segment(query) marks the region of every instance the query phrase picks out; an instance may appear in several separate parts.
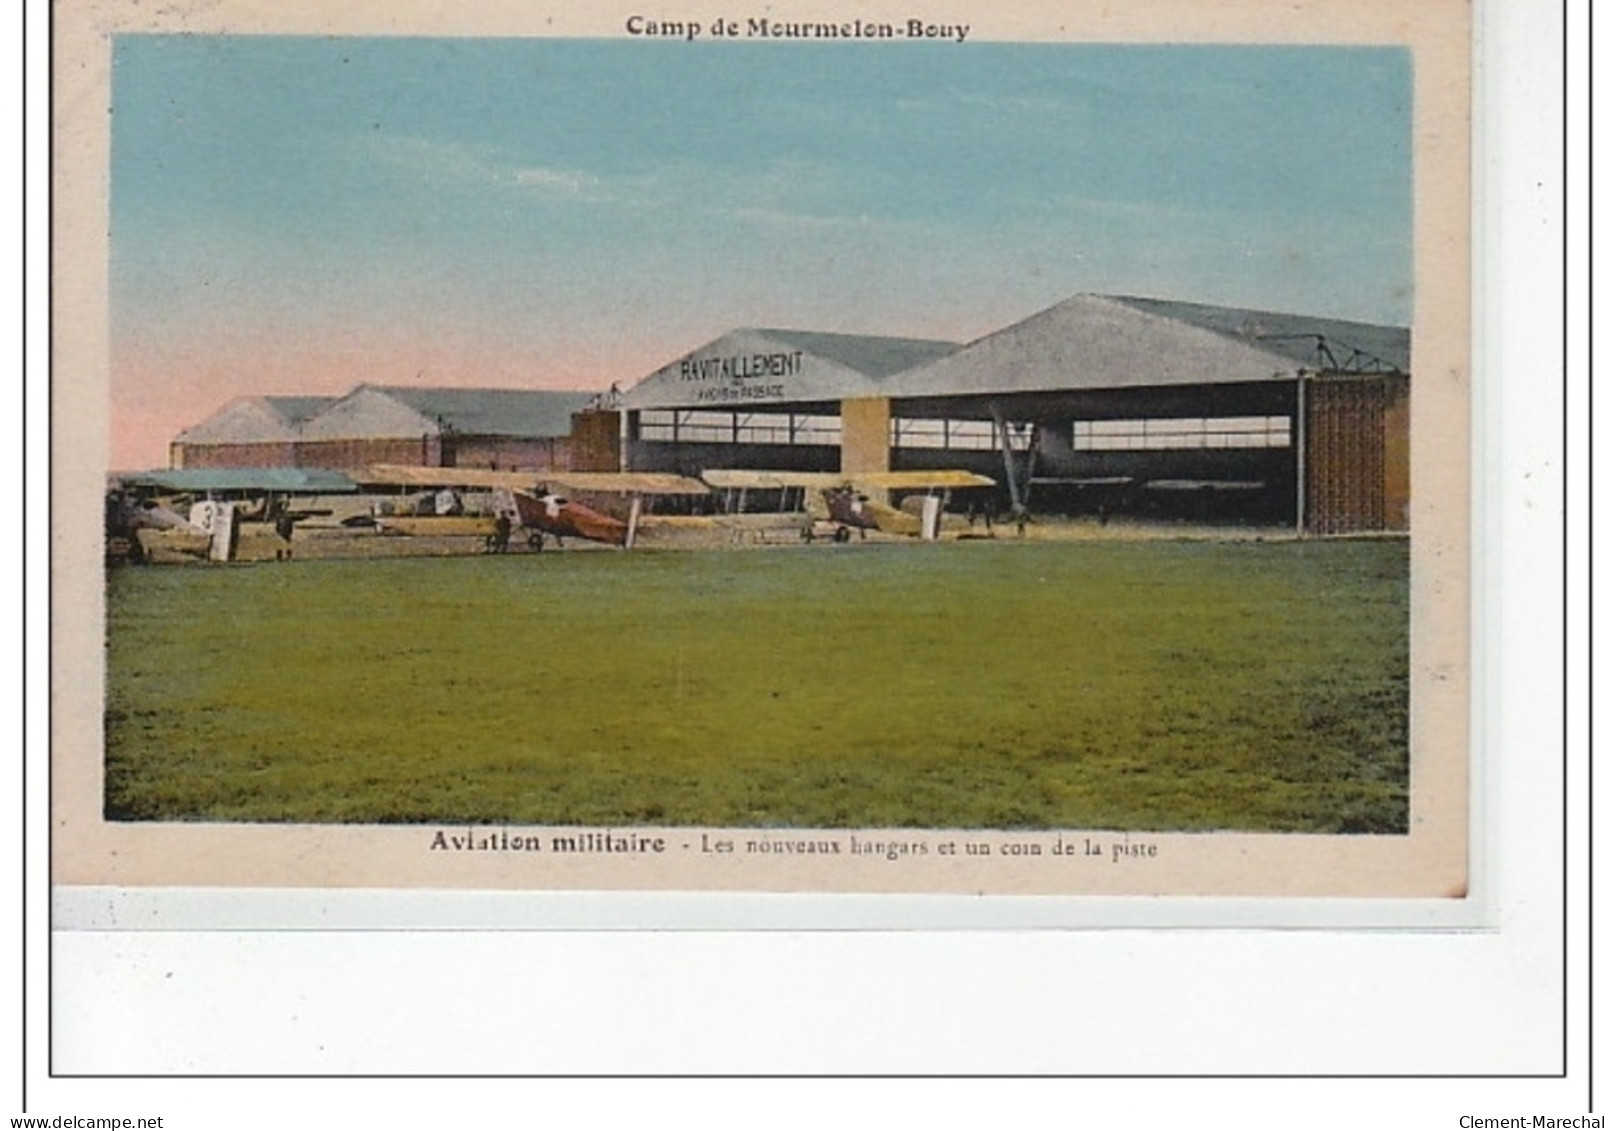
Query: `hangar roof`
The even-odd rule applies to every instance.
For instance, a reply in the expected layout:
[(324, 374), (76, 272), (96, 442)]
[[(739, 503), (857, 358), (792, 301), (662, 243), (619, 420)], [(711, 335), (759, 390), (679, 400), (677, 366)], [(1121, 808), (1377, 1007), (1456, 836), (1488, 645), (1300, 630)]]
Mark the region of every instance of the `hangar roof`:
[(425, 417), (463, 434), (535, 437), (565, 436), (571, 432), (571, 414), (583, 410), (596, 400), (598, 394), (586, 392), (518, 389), (480, 389), (389, 386), (375, 386), (378, 390), (410, 407)]
[(301, 424), (336, 402), (338, 398), (331, 396), (255, 396), (235, 398), (198, 424), (181, 432), (175, 440), (186, 443), (262, 443), (294, 439)]
[(876, 379), (886, 377), (947, 355), (960, 349), (958, 342), (807, 331), (767, 329), (758, 332), (806, 351), (837, 362), (848, 368)]
[(415, 437), (449, 431), (469, 435), (533, 438), (567, 436), (571, 431), (571, 415), (586, 408), (597, 399), (596, 393), (543, 390), (381, 386), (363, 384), (305, 424), (301, 437), (310, 440), (333, 439)]
[(312, 418), (340, 398), (329, 395), (297, 395), (289, 396), (271, 395), (260, 398), (283, 419), (292, 424), (300, 424)]
[(344, 396), (258, 396), (233, 399), (199, 424), (180, 432), (176, 441), (189, 444), (258, 443), (282, 441), (435, 435), (444, 429), (467, 435), (537, 438), (570, 435), (572, 414), (588, 407), (599, 395), (590, 392), (513, 389), (418, 387), (362, 384)]
[(1086, 294), (1074, 297), (972, 343), (946, 357), (907, 372), (881, 385), (881, 395), (916, 397), (1008, 392), (1241, 383), (1293, 379), (1301, 369), (1367, 372), (1407, 372), (1409, 350), (1407, 329), (1296, 315), (1130, 297)]
[(1263, 348), (1288, 356), (1310, 370), (1355, 370), (1408, 373), (1410, 364), (1410, 335), (1407, 328), (1301, 315), (1124, 296), (1110, 296), (1119, 302), (1238, 340), (1259, 342)]

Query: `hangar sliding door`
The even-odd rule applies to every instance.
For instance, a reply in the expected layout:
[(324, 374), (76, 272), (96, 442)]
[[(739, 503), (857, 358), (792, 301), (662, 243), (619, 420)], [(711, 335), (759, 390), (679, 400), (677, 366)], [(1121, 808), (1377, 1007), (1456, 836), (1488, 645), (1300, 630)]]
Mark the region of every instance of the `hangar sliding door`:
[(1310, 534), (1335, 534), (1378, 531), (1404, 531), (1408, 529), (1408, 428), (1407, 379), (1402, 377), (1323, 376), (1303, 381), (1304, 425), (1304, 529)]

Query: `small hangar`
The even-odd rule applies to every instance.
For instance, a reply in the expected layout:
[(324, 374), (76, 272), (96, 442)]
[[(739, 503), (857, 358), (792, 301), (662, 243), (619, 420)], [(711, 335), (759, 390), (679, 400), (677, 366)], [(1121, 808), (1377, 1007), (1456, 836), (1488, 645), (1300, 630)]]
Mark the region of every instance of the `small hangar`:
[(595, 393), (516, 389), (413, 387), (362, 384), (343, 397), (252, 397), (233, 400), (203, 422), (179, 434), (170, 447), (170, 466), (176, 468), (298, 467), (355, 470), (378, 464), (499, 469), (584, 470), (616, 463), (617, 433), (612, 422), (585, 419), (573, 426), (600, 398)]
[(253, 396), (234, 399), (199, 424), (180, 432), (170, 444), (170, 468), (269, 468), (297, 466), (297, 446), (302, 425), (338, 400), (329, 396)]
[(956, 468), (994, 476), (1007, 508), (1294, 525), (1308, 534), (1408, 529), (1410, 337), (1407, 328), (1137, 297), (1084, 294), (963, 346), (947, 342), (771, 330), (735, 330), (659, 369), (624, 395), (624, 460), (629, 468), (695, 475), (710, 469), (751, 468), (848, 473)]

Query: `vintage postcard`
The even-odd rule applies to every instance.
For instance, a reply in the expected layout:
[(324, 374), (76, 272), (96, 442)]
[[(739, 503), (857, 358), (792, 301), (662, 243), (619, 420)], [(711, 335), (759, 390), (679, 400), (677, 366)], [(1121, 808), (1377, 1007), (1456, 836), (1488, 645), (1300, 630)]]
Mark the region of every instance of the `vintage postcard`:
[(71, 887), (1218, 897), (1462, 901), (1471, 890), (1469, 29), (1465, 3), (895, 5), (549, 9), (544, 6), (141, 4), (62, 3), (55, 75), (53, 881)]

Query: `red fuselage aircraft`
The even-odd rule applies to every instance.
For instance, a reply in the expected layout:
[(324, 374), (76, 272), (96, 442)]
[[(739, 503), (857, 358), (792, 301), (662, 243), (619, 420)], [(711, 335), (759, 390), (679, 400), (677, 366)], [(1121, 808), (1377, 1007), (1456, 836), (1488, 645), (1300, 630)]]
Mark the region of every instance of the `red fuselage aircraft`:
[(522, 526), (532, 532), (534, 548), (541, 548), (544, 534), (556, 537), (558, 544), (564, 537), (573, 537), (620, 546), (627, 545), (629, 524), (553, 493), (537, 495), (515, 490), (514, 496)]

